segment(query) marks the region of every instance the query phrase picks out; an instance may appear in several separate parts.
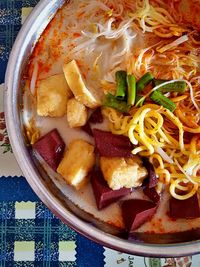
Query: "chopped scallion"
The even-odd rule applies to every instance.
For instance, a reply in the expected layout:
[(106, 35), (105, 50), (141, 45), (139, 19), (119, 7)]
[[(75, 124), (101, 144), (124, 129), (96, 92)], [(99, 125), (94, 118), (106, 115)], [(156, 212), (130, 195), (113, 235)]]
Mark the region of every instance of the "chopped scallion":
[(135, 101), (135, 106), (139, 106), (139, 107), (143, 106), (145, 100), (144, 96), (141, 96), (137, 95)]
[(155, 90), (150, 96), (151, 99), (156, 103), (168, 109), (172, 112), (176, 109), (176, 104), (162, 94), (162, 93), (157, 90)]
[(103, 102), (103, 106), (105, 106), (113, 108), (123, 113), (127, 113), (130, 109), (131, 106), (126, 103), (125, 101), (121, 101), (116, 98), (116, 97), (109, 93), (105, 96), (105, 98)]
[(137, 92), (141, 92), (154, 78), (152, 74), (149, 72), (148, 72), (145, 74), (137, 81), (136, 86)]
[(127, 74), (127, 79), (128, 91), (127, 104), (129, 105), (133, 105), (135, 104), (136, 92), (136, 79), (133, 75), (129, 74), (128, 76)]
[[(165, 93), (168, 92), (175, 92), (184, 93), (187, 86), (186, 82), (184, 81), (175, 81), (164, 85), (159, 88), (158, 87), (158, 91)], [(154, 80), (154, 86), (157, 86), (162, 84), (168, 81), (169, 80), (155, 79)]]
[(121, 100), (125, 99), (126, 95), (127, 87), (127, 82), (126, 77), (127, 79), (127, 75), (126, 71), (117, 71), (115, 74), (116, 81), (117, 87), (116, 93), (116, 97)]

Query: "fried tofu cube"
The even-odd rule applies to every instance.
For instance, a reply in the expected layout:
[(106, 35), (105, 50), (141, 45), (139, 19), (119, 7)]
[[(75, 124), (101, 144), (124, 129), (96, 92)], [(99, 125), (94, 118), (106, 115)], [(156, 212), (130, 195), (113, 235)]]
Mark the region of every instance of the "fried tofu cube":
[(102, 171), (104, 178), (107, 182), (110, 188), (114, 190), (117, 190), (123, 187), (129, 188), (141, 186), (142, 183), (144, 179), (147, 175), (147, 171), (143, 166), (142, 168), (142, 163), (140, 159), (136, 156), (134, 158), (112, 157), (101, 157), (100, 160), (100, 167)]
[(86, 124), (87, 120), (87, 108), (81, 103), (74, 98), (73, 98), (69, 100), (67, 104), (67, 119), (68, 123), (71, 128), (80, 127)]
[(70, 97), (72, 97), (72, 93), (68, 85), (64, 76), (64, 74), (58, 74), (39, 81), (39, 83), (37, 89), (37, 114), (40, 116), (61, 117), (67, 112), (67, 102)]
[(85, 85), (78, 66), (75, 60), (73, 60), (67, 64), (66, 63), (63, 67), (64, 74), (68, 84), (76, 99), (80, 102), (86, 106), (90, 108), (95, 108), (99, 106), (100, 106), (100, 102)]
[(64, 157), (60, 163), (57, 169), (57, 172), (62, 175), (68, 184), (71, 185), (77, 189), (77, 190), (84, 186), (88, 181), (88, 175), (92, 168), (95, 162), (95, 159), (94, 146), (81, 139), (76, 139), (70, 143), (64, 155)]

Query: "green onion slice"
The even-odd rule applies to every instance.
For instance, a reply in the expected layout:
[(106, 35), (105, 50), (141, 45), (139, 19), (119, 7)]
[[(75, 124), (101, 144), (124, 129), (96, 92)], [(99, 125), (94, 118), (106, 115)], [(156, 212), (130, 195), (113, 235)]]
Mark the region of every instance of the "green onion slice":
[(126, 95), (127, 87), (127, 82), (126, 77), (127, 79), (127, 75), (126, 71), (117, 71), (115, 74), (116, 82), (117, 86), (116, 97), (121, 100), (125, 99)]
[(155, 90), (150, 96), (151, 100), (152, 100), (156, 103), (168, 109), (172, 112), (176, 109), (176, 104), (172, 101), (166, 97), (160, 92), (157, 90)]
[(127, 81), (128, 89), (128, 93), (127, 104), (129, 105), (133, 105), (135, 104), (136, 92), (136, 79), (133, 75), (129, 74), (128, 76), (127, 74)]
[[(164, 84), (164, 85), (158, 88), (158, 91), (165, 93), (168, 92), (175, 92), (184, 93), (186, 89), (187, 85), (185, 81), (176, 81), (166, 84)], [(153, 84), (154, 82), (154, 87), (160, 85), (161, 85), (169, 80), (155, 79), (154, 78)]]
[(125, 113), (129, 112), (129, 111), (131, 107), (132, 106), (128, 105), (127, 104), (125, 101), (121, 101), (116, 98), (116, 97), (109, 93), (105, 96), (105, 98), (103, 102), (103, 106), (105, 106), (113, 108), (123, 113)]
[(136, 107), (140, 107), (143, 106), (145, 99), (145, 98), (146, 97), (137, 95), (136, 97), (135, 104)]
[(148, 72), (144, 75), (137, 81), (136, 86), (137, 92), (141, 92), (154, 78), (153, 75), (149, 72)]

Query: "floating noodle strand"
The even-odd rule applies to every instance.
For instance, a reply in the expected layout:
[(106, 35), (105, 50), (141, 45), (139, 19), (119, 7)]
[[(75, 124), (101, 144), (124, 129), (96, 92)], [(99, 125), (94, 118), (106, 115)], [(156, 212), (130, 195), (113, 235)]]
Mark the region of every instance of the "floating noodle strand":
[[(114, 133), (128, 135), (132, 143), (138, 146), (132, 150), (132, 154), (138, 154), (142, 156), (150, 156), (150, 161), (153, 162), (157, 160), (158, 167), (154, 164), (156, 173), (162, 183), (170, 184), (170, 193), (175, 197), (179, 199), (185, 199), (191, 197), (198, 189), (198, 184), (195, 176), (197, 172), (197, 168), (194, 166), (192, 175), (187, 174), (183, 166), (189, 161), (189, 157), (191, 153), (190, 150), (195, 154), (197, 150), (196, 146), (198, 138), (197, 137), (193, 138), (190, 146), (184, 144), (183, 134), (184, 132), (182, 124), (176, 116), (168, 110), (154, 104), (147, 104), (137, 109), (133, 108), (130, 112), (131, 116), (124, 116), (113, 109), (107, 108), (104, 109), (104, 114), (108, 119), (113, 118), (110, 122), (112, 125), (111, 129), (115, 129)], [(167, 118), (173, 125), (177, 127), (179, 134), (179, 141), (176, 141), (170, 134), (165, 132), (163, 125)], [(181, 187), (181, 182), (184, 178), (187, 183), (194, 185), (192, 186)], [(177, 193), (176, 189), (182, 190), (188, 192), (182, 196)], [(160, 142), (160, 138), (164, 141)], [(123, 131), (119, 130), (123, 128)]]

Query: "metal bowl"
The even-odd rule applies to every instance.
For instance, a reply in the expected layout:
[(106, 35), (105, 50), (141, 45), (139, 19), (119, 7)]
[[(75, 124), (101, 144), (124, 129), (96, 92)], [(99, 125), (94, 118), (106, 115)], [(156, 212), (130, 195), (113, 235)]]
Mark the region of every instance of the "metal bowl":
[[(5, 91), (4, 95), (6, 120), (8, 132), (14, 154), (29, 184), (38, 196), (53, 213), (65, 223), (83, 235), (102, 245), (124, 252), (137, 255), (150, 256), (175, 257), (192, 254), (199, 253), (200, 249), (200, 242), (197, 240), (200, 236), (199, 231), (193, 231), (171, 237), (162, 235), (143, 237), (146, 242), (133, 241), (129, 241), (118, 236), (116, 230), (109, 227), (103, 224), (76, 206), (62, 194), (35, 159), (29, 146), (27, 146), (23, 132), (23, 125), (20, 116), (20, 109), (22, 102), (22, 75), (27, 64), (30, 55), (37, 40), (53, 16), (65, 1), (63, 0), (54, 1), (48, 0), (42, 0), (34, 9), (31, 14), (25, 22), (16, 40), (11, 53), (6, 74)], [(172, 240), (173, 238), (173, 244), (167, 244)]]

